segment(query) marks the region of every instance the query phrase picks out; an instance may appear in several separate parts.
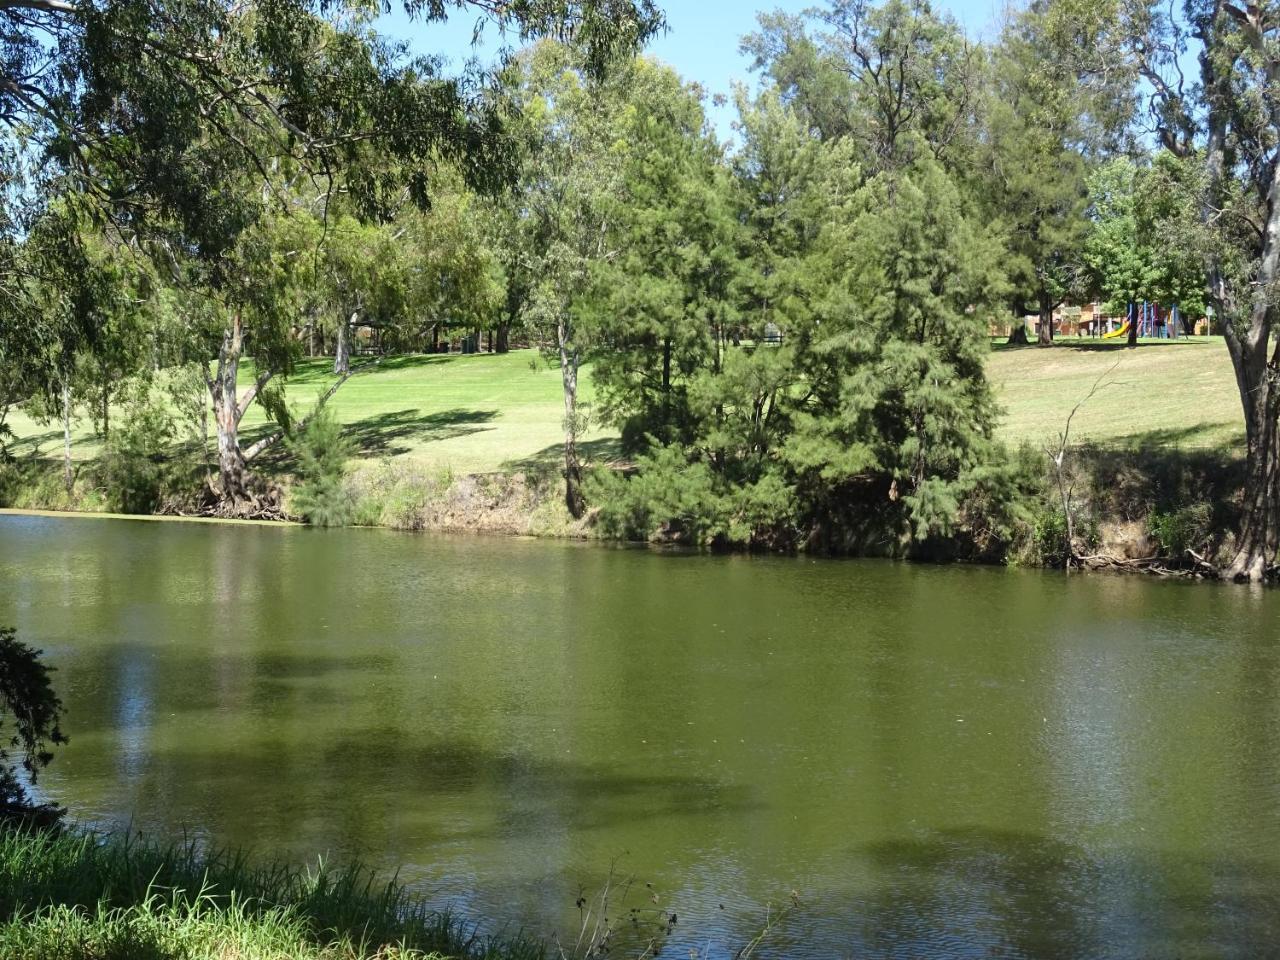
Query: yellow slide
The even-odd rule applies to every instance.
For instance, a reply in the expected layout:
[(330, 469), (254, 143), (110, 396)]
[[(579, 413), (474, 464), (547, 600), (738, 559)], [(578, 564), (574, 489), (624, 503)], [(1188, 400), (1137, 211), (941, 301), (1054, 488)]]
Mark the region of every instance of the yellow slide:
[(1113, 339), (1128, 335), (1131, 323), (1126, 321), (1120, 328), (1112, 332), (1103, 335), (1101, 339)]

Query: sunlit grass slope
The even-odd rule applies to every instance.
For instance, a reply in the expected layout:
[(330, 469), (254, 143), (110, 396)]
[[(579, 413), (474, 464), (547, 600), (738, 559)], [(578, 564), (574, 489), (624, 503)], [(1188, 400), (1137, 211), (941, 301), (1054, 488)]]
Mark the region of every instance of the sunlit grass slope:
[[(490, 472), (532, 461), (549, 462), (557, 457), (563, 438), (563, 399), (559, 370), (549, 367), (534, 351), (519, 351), (503, 355), (389, 357), (357, 374), (331, 399), (332, 408), (365, 457), (405, 456), (458, 473)], [(334, 379), (331, 360), (304, 363), (289, 383), (290, 404), (301, 414), (314, 405), (315, 399)], [(254, 407), (244, 421), (250, 433), (264, 422), (262, 411)], [(594, 428), (586, 436), (587, 441), (606, 439), (613, 434)], [(583, 377), (582, 403), (591, 402), (590, 377)], [(370, 362), (357, 357), (355, 365)]]
[[(1074, 406), (1085, 398), (1101, 376), (1104, 385), (1078, 412), (1072, 426), (1073, 439), (1125, 446), (1144, 444), (1201, 448), (1240, 443), (1242, 423), (1230, 361), (1220, 338), (1143, 343), (1136, 349), (1069, 338), (1050, 348), (993, 346), (988, 371), (1005, 413), (1001, 433), (1008, 441), (1041, 444), (1054, 440)], [(408, 457), (430, 468), (450, 469), (456, 473), (486, 472), (557, 461), (562, 434), (563, 408), (559, 373), (529, 350), (504, 355), (392, 357), (354, 376), (330, 401), (340, 420), (348, 426), (362, 458)], [(287, 385), (290, 404), (303, 413), (333, 378), (331, 360), (304, 361)], [(56, 424), (38, 425), (17, 415), (11, 423), (23, 441), (14, 452), (56, 457), (61, 455), (61, 434)], [(590, 456), (609, 457), (616, 451), (615, 433), (593, 424), (583, 445)], [(76, 425), (75, 457), (93, 457), (100, 451), (87, 422)], [(255, 406), (244, 419), (247, 437), (264, 430), (264, 415)], [(590, 376), (583, 376), (583, 402), (591, 404)]]
[[(1055, 441), (1075, 405), (1084, 401), (1072, 422), (1071, 439), (1120, 446), (1152, 445), (1203, 449), (1243, 443), (1243, 420), (1230, 359), (1221, 337), (1175, 341), (1142, 341), (1135, 350), (1091, 340), (1064, 339), (1054, 347), (994, 347), (987, 368), (1005, 414), (1001, 429), (1006, 440), (1039, 444)], [(1086, 401), (1095, 384), (1101, 382), (1097, 393)]]

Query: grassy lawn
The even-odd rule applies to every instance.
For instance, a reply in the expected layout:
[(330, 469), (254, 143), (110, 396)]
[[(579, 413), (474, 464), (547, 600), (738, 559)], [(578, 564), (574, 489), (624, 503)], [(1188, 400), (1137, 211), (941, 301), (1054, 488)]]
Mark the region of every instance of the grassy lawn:
[[(487, 472), (521, 465), (526, 462), (555, 460), (560, 454), (563, 437), (563, 400), (559, 369), (549, 367), (534, 351), (519, 351), (504, 355), (453, 355), (388, 357), (375, 368), (356, 375), (331, 399), (332, 409), (349, 430), (363, 457), (409, 456), (431, 467), (448, 467), (458, 473)], [(305, 363), (290, 381), (289, 396), (296, 409), (304, 413), (333, 379), (331, 360)], [(588, 452), (609, 456), (611, 434), (593, 428), (586, 436)], [(251, 435), (266, 424), (262, 411), (255, 406), (246, 416), (243, 428)], [(592, 396), (588, 377), (583, 376), (581, 402), (589, 404)]]
[[(1131, 351), (1122, 345), (1067, 339), (1052, 348), (993, 346), (988, 370), (1005, 413), (1002, 432), (1007, 440), (1043, 443), (1054, 439), (1072, 409), (1117, 362), (1097, 395), (1080, 410), (1073, 424), (1073, 438), (1117, 445), (1154, 444), (1198, 448), (1240, 443), (1243, 430), (1230, 361), (1220, 338), (1187, 341), (1150, 341)], [(558, 459), (563, 411), (559, 375), (529, 350), (503, 355), (392, 357), (349, 381), (330, 402), (341, 421), (348, 425), (363, 457), (411, 457), (430, 468), (447, 467), (458, 473), (492, 471)], [(331, 361), (307, 361), (289, 381), (289, 398), (297, 410), (305, 412), (332, 378)], [(10, 421), (21, 440), (14, 453), (60, 457), (62, 439), (57, 425), (38, 425), (18, 415)], [(583, 444), (589, 457), (608, 457), (616, 453), (616, 435), (594, 425)], [(87, 421), (77, 425), (74, 452), (77, 459), (96, 456), (100, 448)], [(243, 429), (249, 439), (266, 429), (262, 411), (255, 406), (246, 416)], [(582, 377), (584, 403), (591, 403), (590, 375)]]
[(1104, 385), (1080, 410), (1072, 422), (1072, 439), (1122, 446), (1152, 445), (1200, 449), (1243, 444), (1243, 420), (1230, 359), (1220, 337), (1176, 341), (1141, 341), (1136, 349), (1092, 340), (1064, 339), (1051, 348), (995, 345), (987, 369), (1004, 410), (1003, 435), (1012, 442), (1028, 441), (1037, 444), (1055, 440), (1075, 404), (1085, 399), (1100, 377)]
[[(339, 419), (348, 426), (362, 457), (410, 456), (431, 467), (448, 467), (459, 473), (492, 471), (536, 461), (549, 462), (559, 456), (562, 439), (563, 404), (559, 371), (549, 367), (534, 351), (519, 351), (504, 355), (455, 355), (391, 357), (352, 378), (329, 402)], [(304, 414), (333, 379), (332, 360), (303, 361), (288, 382), (289, 401), (296, 411)], [(62, 456), (62, 436), (59, 424), (36, 424), (18, 413), (9, 421), (21, 441), (13, 446), (16, 455)], [(75, 425), (73, 455), (80, 460), (97, 456), (101, 449), (87, 420)], [(593, 428), (586, 435), (584, 447), (591, 456), (610, 456), (615, 446), (612, 433)], [(264, 412), (256, 405), (247, 412), (242, 427), (245, 439), (251, 439), (267, 428)], [(587, 376), (582, 377), (582, 402), (590, 404), (592, 390)], [(252, 382), (252, 368), (242, 370), (242, 387)]]

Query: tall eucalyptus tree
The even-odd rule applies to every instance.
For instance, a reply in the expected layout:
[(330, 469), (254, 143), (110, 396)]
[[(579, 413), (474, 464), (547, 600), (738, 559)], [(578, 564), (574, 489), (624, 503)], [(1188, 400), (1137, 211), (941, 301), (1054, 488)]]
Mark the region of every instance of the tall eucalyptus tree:
[[(1246, 480), (1243, 513), (1234, 554), (1221, 573), (1232, 580), (1261, 581), (1271, 573), (1280, 541), (1280, 265), (1280, 3), (1275, 1), (1187, 0), (1179, 7), (1152, 0), (1058, 0), (1054, 8), (1067, 44), (1116, 69), (1125, 69), (1142, 78), (1148, 94), (1143, 116), (1154, 136), (1184, 167), (1179, 179), (1189, 186), (1180, 209), (1171, 210), (1167, 240), (1199, 255), (1207, 278), (1205, 297), (1219, 321), (1234, 368), (1246, 429)], [(1193, 53), (1199, 57), (1199, 78), (1189, 77), (1185, 65)]]

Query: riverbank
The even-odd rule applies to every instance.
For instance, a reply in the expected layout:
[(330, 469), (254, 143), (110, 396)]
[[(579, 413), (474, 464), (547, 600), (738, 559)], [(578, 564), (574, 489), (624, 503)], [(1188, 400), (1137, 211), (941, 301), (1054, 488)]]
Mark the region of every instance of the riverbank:
[[(1004, 408), (1001, 435), (1013, 451), (1020, 447), (1034, 488), (1018, 531), (974, 553), (977, 558), (1035, 566), (1063, 563), (1067, 531), (1057, 479), (1047, 455), (1071, 413), (1097, 383), (1101, 389), (1074, 414), (1063, 480), (1071, 498), (1076, 553), (1102, 566), (1196, 568), (1194, 557), (1228, 553), (1240, 490), (1239, 421), (1229, 360), (1219, 341), (1147, 343), (1135, 351), (1091, 341), (1064, 342), (1052, 348), (992, 348), (987, 371)], [(590, 538), (601, 536), (591, 517), (575, 521), (563, 506), (557, 440), (561, 412), (556, 375), (528, 353), (502, 356), (393, 358), (337, 393), (331, 406), (356, 449), (343, 485), (353, 524), (406, 530), (515, 536)], [(86, 426), (76, 428), (71, 491), (66, 490), (58, 437), (18, 418), (14, 463), (0, 467), (0, 507), (119, 514), (125, 495), (118, 479)], [(208, 466), (195, 449), (182, 449), (146, 477), (155, 486), (147, 510), (165, 514), (198, 514)], [(611, 469), (622, 465), (616, 437), (597, 424), (579, 448), (588, 462)], [(321, 389), (330, 375), (323, 361), (303, 364), (289, 387), (296, 398)], [(288, 494), (295, 479), (292, 460), (280, 452), (256, 468)], [(246, 440), (267, 428), (256, 408), (245, 420)]]
[(0, 507), (0, 516), (23, 516), (46, 517), (65, 519), (126, 520), (148, 522), (174, 522), (250, 526), (296, 526), (300, 525), (291, 522), (194, 517), (150, 514), (131, 514), (89, 511), (34, 509), (17, 509)]
[(252, 859), (237, 853), (202, 849), (197, 843), (163, 844), (130, 835), (102, 835), (72, 831), (46, 832), (0, 828), (0, 949), (5, 960), (99, 960), (104, 957), (158, 960), (537, 960), (548, 955), (545, 946), (525, 937), (482, 937), (468, 921), (428, 909), (396, 881), (383, 882), (358, 865), (335, 869), (321, 863), (306, 869), (277, 861)]

